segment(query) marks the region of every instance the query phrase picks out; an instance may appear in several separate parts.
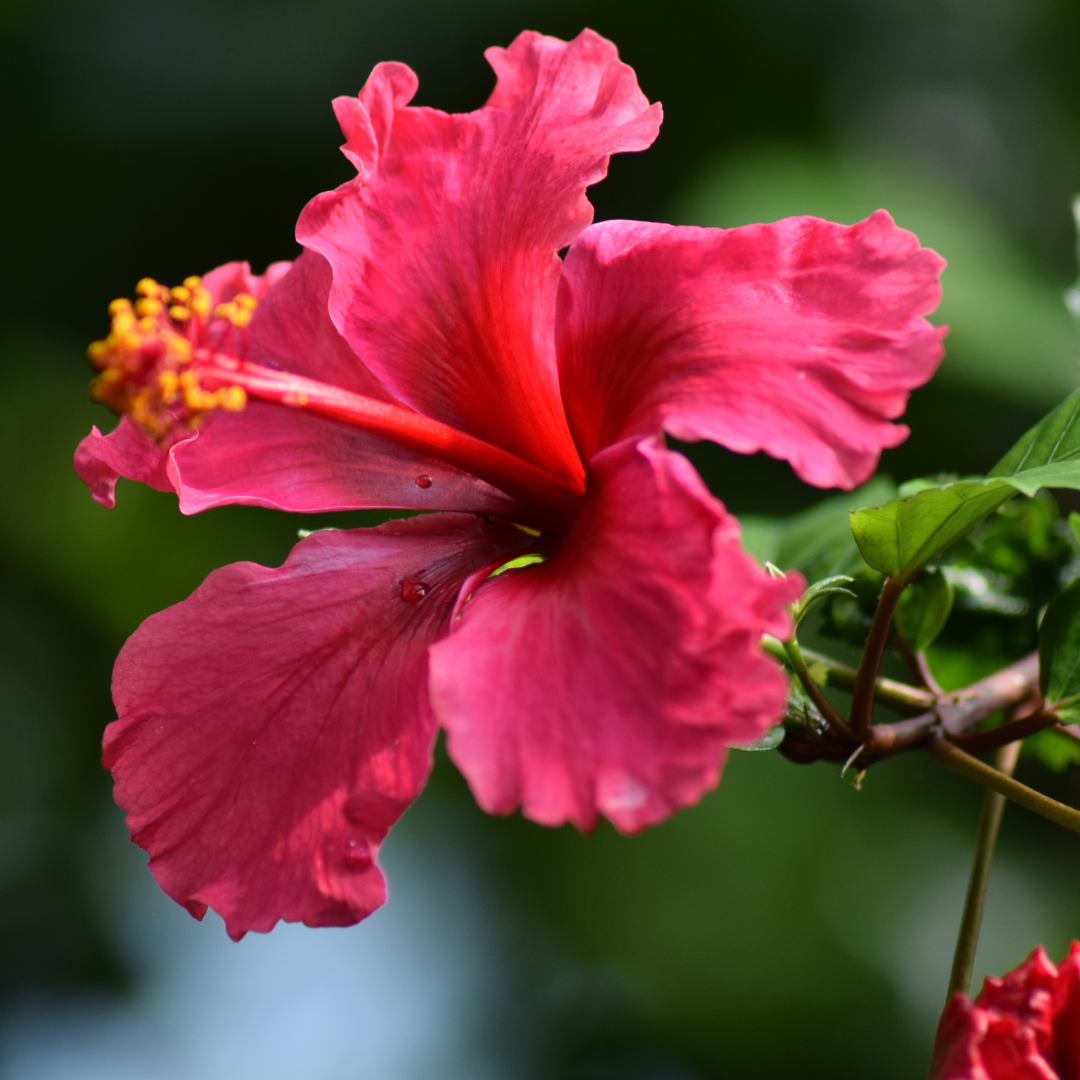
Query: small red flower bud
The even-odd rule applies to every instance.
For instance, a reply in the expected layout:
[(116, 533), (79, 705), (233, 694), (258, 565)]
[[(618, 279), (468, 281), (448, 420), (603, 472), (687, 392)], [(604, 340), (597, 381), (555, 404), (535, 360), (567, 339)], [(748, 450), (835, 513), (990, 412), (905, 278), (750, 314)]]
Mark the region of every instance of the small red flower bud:
[(938, 1026), (929, 1080), (1078, 1080), (1080, 1076), (1080, 943), (1073, 941), (1069, 953), (1055, 966), (1040, 945), (1019, 967), (1000, 978), (988, 977), (974, 1004), (964, 994), (956, 993), (945, 1009)]

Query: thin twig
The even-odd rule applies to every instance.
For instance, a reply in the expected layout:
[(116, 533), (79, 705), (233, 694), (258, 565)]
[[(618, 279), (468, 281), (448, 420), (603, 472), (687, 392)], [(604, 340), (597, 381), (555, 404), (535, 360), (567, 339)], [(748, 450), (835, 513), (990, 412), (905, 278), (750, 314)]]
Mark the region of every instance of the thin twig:
[(1059, 726), (1055, 729), (1076, 743), (1080, 744), (1080, 725), (1070, 724), (1059, 724)]
[(1057, 723), (1057, 719), (1053, 713), (1038, 711), (1026, 716), (979, 732), (950, 735), (950, 741), (969, 753), (977, 755), (1005, 746), (1034, 734)]
[[(915, 716), (932, 709), (935, 703), (934, 695), (923, 689), (880, 676), (875, 682), (874, 691), (875, 702), (903, 716)], [(809, 668), (819, 667), (823, 669), (828, 686), (850, 693), (854, 688), (857, 677), (856, 669), (817, 652), (800, 645), (800, 651)], [(786, 662), (787, 658), (783, 643), (768, 635), (764, 635), (761, 646), (776, 658)]]
[(841, 734), (850, 737), (851, 731), (847, 724), (811, 676), (796, 639), (794, 635), (786, 641), (782, 643), (786, 657), (806, 692), (831, 727)]
[[(983, 913), (987, 884), (1006, 801), (1006, 797), (996, 791), (987, 789), (984, 796), (974, 860), (959, 933), (949, 985), (948, 998), (957, 992), (968, 995)], [(1012, 776), (1020, 750), (1020, 742), (1016, 741), (1000, 747), (995, 763), (998, 771), (1007, 778)]]
[(889, 577), (885, 581), (860, 662), (852, 697), (850, 724), (854, 738), (861, 743), (868, 738), (871, 726), (875, 684), (888, 638), (892, 620), (897, 604), (906, 585), (905, 580)]
[(960, 734), (998, 710), (1020, 702), (1038, 688), (1039, 663), (1038, 654), (1034, 652), (1019, 661), (964, 689), (947, 696), (938, 705), (936, 711), (946, 732), (951, 735)]
[(947, 767), (999, 793), (1017, 803), (1075, 832), (1080, 832), (1080, 811), (1052, 799), (1009, 777), (953, 745), (940, 736), (932, 736), (926, 745), (927, 751), (936, 760)]

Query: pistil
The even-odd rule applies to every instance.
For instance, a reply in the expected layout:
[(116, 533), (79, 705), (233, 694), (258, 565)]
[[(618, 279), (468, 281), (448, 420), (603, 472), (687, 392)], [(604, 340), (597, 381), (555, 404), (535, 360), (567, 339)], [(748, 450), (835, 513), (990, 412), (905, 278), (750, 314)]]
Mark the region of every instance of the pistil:
[(220, 393), (234, 387), (243, 391), (247, 397), (295, 409), (376, 434), (466, 471), (508, 494), (533, 513), (537, 522), (565, 531), (579, 514), (584, 493), (519, 457), (457, 429), (400, 406), (361, 395), (319, 381), (245, 361), (218, 352), (202, 358), (196, 353), (193, 364), (197, 366), (200, 385), (209, 392)]
[[(89, 357), (99, 374), (92, 387), (93, 396), (119, 414), (128, 414), (152, 438), (161, 442), (197, 428), (211, 411), (237, 412), (244, 409), (249, 398), (301, 411), (372, 433), (463, 470), (501, 490), (521, 504), (525, 513), (514, 515), (521, 523), (565, 533), (580, 512), (584, 491), (503, 449), (397, 404), (371, 398), (297, 374), (259, 365), (246, 359), (249, 322), (257, 304), (254, 298), (243, 293), (210, 311), (209, 297), (198, 278), (190, 278), (181, 287), (171, 290), (147, 278), (138, 284), (140, 299), (134, 307), (125, 299), (109, 305), (113, 321), (109, 337), (90, 346)], [(428, 477), (417, 477), (419, 487), (431, 485)]]

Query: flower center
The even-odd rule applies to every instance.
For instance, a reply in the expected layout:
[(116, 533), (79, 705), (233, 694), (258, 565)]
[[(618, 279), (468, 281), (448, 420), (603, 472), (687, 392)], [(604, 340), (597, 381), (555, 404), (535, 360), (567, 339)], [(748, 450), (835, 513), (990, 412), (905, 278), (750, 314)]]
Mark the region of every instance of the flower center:
[[(139, 282), (137, 304), (120, 298), (109, 305), (113, 323), (107, 339), (92, 343), (87, 354), (99, 374), (92, 383), (91, 396), (120, 415), (127, 414), (155, 441), (166, 442), (197, 428), (209, 411), (241, 412), (250, 398), (309, 413), (385, 437), (479, 477), (517, 500), (526, 511), (513, 519), (565, 533), (582, 508), (583, 490), (500, 448), (401, 406), (361, 395), (312, 379), (248, 361), (248, 326), (258, 301), (243, 292), (210, 312), (211, 301), (199, 278), (191, 277), (180, 287), (171, 290), (147, 278)], [(417, 486), (431, 485), (427, 476), (417, 476)]]

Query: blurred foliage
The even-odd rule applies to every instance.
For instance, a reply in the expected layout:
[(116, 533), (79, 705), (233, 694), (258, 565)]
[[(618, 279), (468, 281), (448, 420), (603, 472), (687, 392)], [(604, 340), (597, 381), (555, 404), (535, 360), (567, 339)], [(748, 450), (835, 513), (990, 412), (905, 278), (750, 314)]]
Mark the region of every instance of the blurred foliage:
[[(104, 331), (106, 303), (147, 273), (169, 282), (239, 256), (261, 266), (294, 253), (292, 226), (306, 199), (350, 177), (328, 99), (357, 90), (377, 60), (409, 61), (422, 79), (418, 102), (455, 110), (476, 107), (493, 84), (480, 52), (529, 26), (569, 38), (586, 24), (612, 38), (666, 114), (662, 137), (650, 152), (614, 159), (611, 178), (592, 193), (599, 214), (730, 226), (802, 212), (853, 221), (881, 205), (949, 259), (941, 318), (952, 326), (942, 378), (915, 395), (906, 415), (913, 437), (883, 458), (883, 470), (901, 480), (945, 470), (980, 473), (1076, 381), (1076, 338), (1059, 299), (1075, 271), (1068, 199), (1080, 185), (1080, 10), (1072, 3), (857, 0), (672, 0), (502, 0), (373, 2), (198, 0), (181, 8), (151, 0), (8, 1), (0, 5), (0, 82), (4, 97), (0, 171), (0, 555), (5, 585), (0, 602), (0, 772), (0, 990), (124, 984), (91, 837), (97, 828), (119, 829), (97, 761), (111, 656), (144, 616), (185, 596), (211, 568), (239, 558), (280, 563), (305, 520), (242, 506), (182, 519), (172, 498), (122, 481), (115, 512), (94, 505), (70, 469), (71, 450), (90, 425), (112, 422), (85, 398), (84, 344)], [(508, 1076), (529, 1071), (566, 1080), (906, 1076), (919, 1072), (944, 987), (979, 798), (964, 782), (912, 759), (876, 767), (859, 795), (825, 766), (801, 770), (770, 753), (734, 754), (721, 790), (661, 827), (629, 840), (602, 826), (592, 837), (482, 816), (442, 756), (425, 800), (454, 805), (520, 921), (519, 988), (493, 1020), (491, 1038), (507, 1043)], [(1038, 614), (1077, 556), (1051, 502), (1018, 499), (940, 561), (956, 603), (930, 654), (938, 677), (955, 685), (1032, 647)], [(749, 547), (818, 578), (859, 567), (846, 511), (893, 497), (892, 481), (822, 504), (823, 529), (768, 523), (821, 500), (781, 463), (698, 445), (686, 448), (712, 487), (743, 518)], [(1040, 938), (1055, 955), (1076, 931), (1077, 843), (1028, 815), (1009, 813), (999, 863), (1031, 883), (994, 914), (995, 878), (979, 968), (1006, 971)], [(806, 630), (859, 640), (860, 603), (839, 616), (840, 595), (819, 603)], [(1050, 774), (1030, 760), (1020, 770), (1058, 798), (1077, 800), (1076, 769)], [(338, 515), (313, 524), (370, 524), (375, 515)]]

